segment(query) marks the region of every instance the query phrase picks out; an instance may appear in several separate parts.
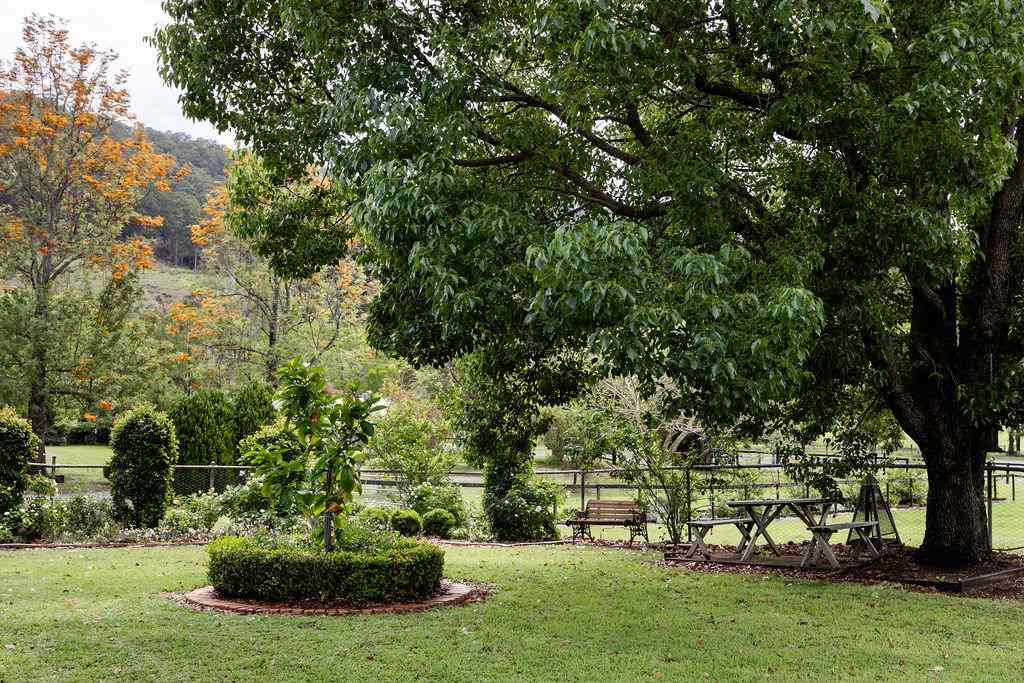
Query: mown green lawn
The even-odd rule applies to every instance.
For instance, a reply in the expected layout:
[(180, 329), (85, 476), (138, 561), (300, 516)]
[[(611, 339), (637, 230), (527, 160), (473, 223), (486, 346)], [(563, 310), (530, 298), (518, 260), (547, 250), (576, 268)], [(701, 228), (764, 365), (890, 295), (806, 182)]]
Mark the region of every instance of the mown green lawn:
[[(55, 462), (61, 465), (103, 465), (109, 462), (112, 452), (108, 446), (96, 445), (75, 445), (71, 446), (47, 446), (47, 463)], [(109, 490), (109, 483), (103, 476), (102, 469), (98, 467), (89, 469), (73, 468), (57, 468), (56, 473), (64, 475), (65, 483), (60, 487), (63, 492), (70, 493), (95, 493)]]
[(161, 597), (161, 591), (183, 591), (204, 584), (204, 552), (198, 547), (75, 551), (19, 551), (0, 554), (0, 681), (76, 680), (191, 681), (309, 680), (568, 681), (711, 680), (734, 681), (929, 680), (1000, 681), (1017, 679), (1024, 665), (1024, 607), (1019, 603), (957, 598), (885, 588), (694, 573), (652, 564), (653, 555), (571, 546), (512, 549), (448, 548), (446, 575), (492, 583), (496, 591), (486, 602), (417, 614), (338, 618), (240, 616), (189, 610)]

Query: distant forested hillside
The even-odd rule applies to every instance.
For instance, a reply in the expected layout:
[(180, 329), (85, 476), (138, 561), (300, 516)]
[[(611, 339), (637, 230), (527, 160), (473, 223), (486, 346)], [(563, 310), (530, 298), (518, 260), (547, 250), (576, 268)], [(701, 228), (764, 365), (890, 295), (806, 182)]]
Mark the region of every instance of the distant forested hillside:
[[(202, 208), (210, 191), (219, 183), (224, 183), (226, 176), (227, 150), (217, 141), (193, 138), (181, 132), (162, 132), (147, 127), (146, 132), (157, 152), (173, 155), (179, 163), (191, 165), (191, 171), (185, 178), (173, 182), (171, 192), (150, 191), (138, 204), (139, 212), (164, 217), (164, 225), (157, 230), (135, 226), (126, 229), (126, 234), (143, 233), (152, 240), (158, 260), (176, 266), (195, 267), (197, 248), (190, 239), (190, 226), (200, 221)], [(127, 137), (131, 130), (126, 126), (118, 125), (114, 131), (115, 135)]]

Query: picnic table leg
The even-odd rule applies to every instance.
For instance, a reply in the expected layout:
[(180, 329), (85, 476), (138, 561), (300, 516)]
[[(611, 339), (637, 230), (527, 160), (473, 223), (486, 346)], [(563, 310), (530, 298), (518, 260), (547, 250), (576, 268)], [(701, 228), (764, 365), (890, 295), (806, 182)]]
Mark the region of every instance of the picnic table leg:
[(751, 517), (753, 522), (757, 527), (744, 551), (741, 556), (741, 560), (748, 561), (756, 551), (756, 541), (759, 536), (764, 538), (776, 556), (781, 556), (781, 553), (773, 540), (767, 532), (767, 527), (778, 515), (782, 511), (782, 506), (777, 506), (772, 510), (773, 506), (766, 504), (764, 513), (758, 513), (754, 507), (747, 508), (748, 513)]
[(741, 535), (741, 540), (737, 547), (737, 551), (742, 554), (749, 543), (751, 539), (750, 533), (753, 523), (751, 522), (739, 522), (735, 524)]
[(819, 549), (821, 556), (822, 554), (829, 564), (834, 569), (839, 569), (840, 565), (831, 548), (829, 541), (831, 535), (830, 531), (822, 540), (819, 544)]
[(699, 551), (703, 558), (710, 561), (711, 559), (711, 554), (704, 540), (705, 535), (709, 532), (709, 527), (698, 527), (694, 538), (690, 548), (684, 557), (691, 560)]
[(761, 534), (770, 547), (773, 552), (776, 556), (782, 556), (781, 552), (768, 532), (767, 528), (781, 513), (785, 506), (781, 504), (773, 509), (766, 507), (764, 515), (761, 517), (762, 525), (762, 530)]

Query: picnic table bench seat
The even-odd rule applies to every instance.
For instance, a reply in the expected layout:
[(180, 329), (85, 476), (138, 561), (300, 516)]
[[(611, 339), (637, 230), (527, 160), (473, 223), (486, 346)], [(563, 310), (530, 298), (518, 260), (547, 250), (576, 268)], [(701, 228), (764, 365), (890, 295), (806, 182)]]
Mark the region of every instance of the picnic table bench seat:
[(751, 518), (736, 517), (732, 518), (711, 518), (692, 520), (687, 523), (691, 530), (692, 544), (684, 556), (688, 560), (699, 554), (706, 560), (712, 560), (711, 553), (705, 542), (705, 537), (710, 530), (718, 526), (735, 526), (739, 531), (742, 537), (737, 549), (742, 553), (750, 539), (750, 532), (754, 523)]
[(591, 526), (619, 526), (630, 529), (630, 546), (637, 537), (643, 538), (648, 543), (647, 520), (645, 511), (633, 501), (607, 500), (589, 500), (586, 505), (585, 510), (577, 512), (575, 517), (565, 520), (564, 524), (572, 529), (572, 537), (574, 544), (578, 538), (593, 540)]
[(833, 534), (840, 531), (853, 531), (864, 545), (872, 557), (876, 558), (880, 557), (880, 553), (871, 539), (871, 531), (876, 530), (879, 525), (878, 520), (865, 520), (808, 526), (808, 530), (812, 533), (812, 540), (802, 559), (801, 567), (816, 563), (820, 557), (824, 557), (830, 566), (835, 569), (841, 568), (839, 563), (829, 544), (830, 539)]

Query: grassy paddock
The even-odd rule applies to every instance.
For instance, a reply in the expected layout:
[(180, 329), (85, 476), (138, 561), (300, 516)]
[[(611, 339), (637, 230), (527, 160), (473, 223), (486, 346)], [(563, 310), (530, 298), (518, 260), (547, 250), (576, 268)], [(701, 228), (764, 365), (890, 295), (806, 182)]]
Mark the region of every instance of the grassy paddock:
[(1015, 677), (1024, 663), (1024, 605), (912, 593), (896, 589), (694, 573), (653, 565), (651, 555), (562, 546), (513, 549), (447, 549), (446, 576), (492, 582), (498, 589), (485, 603), (418, 614), (350, 618), (254, 617), (192, 611), (160, 597), (160, 591), (183, 591), (204, 584), (204, 552), (199, 548), (21, 552), (0, 554), (0, 679), (7, 681), (76, 680), (429, 680), (462, 681), (548, 680), (806, 680), (928, 680), (940, 666), (943, 680), (997, 681)]

